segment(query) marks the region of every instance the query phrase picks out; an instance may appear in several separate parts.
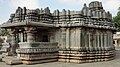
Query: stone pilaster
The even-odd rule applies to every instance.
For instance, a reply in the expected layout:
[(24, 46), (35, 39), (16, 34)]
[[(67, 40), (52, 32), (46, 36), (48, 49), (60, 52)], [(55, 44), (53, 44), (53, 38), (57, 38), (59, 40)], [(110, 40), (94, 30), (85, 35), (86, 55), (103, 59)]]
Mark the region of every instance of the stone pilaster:
[(88, 41), (87, 50), (91, 49), (90, 48), (91, 41), (90, 40), (90, 33), (88, 33)]
[(80, 47), (81, 40), (80, 42), (81, 39), (80, 37), (81, 35), (81, 28), (76, 28), (76, 46), (78, 50)]
[(110, 39), (111, 43), (110, 47), (111, 45), (111, 49), (115, 49), (113, 43), (113, 35), (111, 31), (110, 37), (111, 41)]
[(66, 48), (66, 28), (61, 28), (62, 32), (62, 49)]
[(72, 28), (74, 29), (71, 29), (70, 36), (70, 48), (72, 49), (76, 49), (76, 30), (75, 32), (76, 28)]
[(95, 50), (97, 50), (97, 34), (95, 34), (94, 38), (95, 42), (94, 40), (94, 44), (95, 48), (94, 46)]
[(100, 48), (100, 37), (99, 39), (100, 34), (98, 34), (97, 37), (97, 50), (101, 49)]
[(66, 48), (69, 49), (70, 47), (70, 28), (67, 28), (66, 33)]
[(103, 42), (104, 43), (103, 39), (104, 41), (103, 37), (104, 35), (102, 33), (100, 38), (101, 40), (101, 49), (105, 48), (104, 47), (103, 44), (104, 46)]
[(87, 32), (85, 36), (85, 46), (86, 50), (89, 50), (90, 40), (89, 33)]
[(107, 43), (106, 50), (108, 50), (110, 44), (109, 33), (107, 33)]
[(107, 38), (107, 34), (104, 34), (104, 50), (106, 48), (108, 43)]
[(90, 51), (93, 50), (93, 34), (91, 32), (89, 35), (89, 49)]
[(85, 31), (82, 31), (81, 34), (81, 50), (85, 50)]

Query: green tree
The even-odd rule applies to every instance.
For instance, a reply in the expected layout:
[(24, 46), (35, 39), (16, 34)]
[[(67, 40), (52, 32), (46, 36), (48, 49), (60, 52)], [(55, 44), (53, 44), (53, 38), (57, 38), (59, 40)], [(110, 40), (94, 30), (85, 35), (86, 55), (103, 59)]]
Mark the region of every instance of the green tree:
[(113, 22), (115, 22), (116, 23), (117, 31), (120, 31), (120, 6), (118, 9), (117, 16), (113, 17)]
[(5, 29), (1, 29), (0, 32), (0, 36), (6, 36), (10, 35), (8, 31)]

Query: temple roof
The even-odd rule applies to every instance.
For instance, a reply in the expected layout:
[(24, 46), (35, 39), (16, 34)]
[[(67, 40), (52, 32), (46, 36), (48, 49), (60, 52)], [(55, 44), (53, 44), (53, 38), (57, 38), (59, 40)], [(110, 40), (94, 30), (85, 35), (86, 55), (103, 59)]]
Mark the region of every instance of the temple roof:
[(48, 27), (46, 28), (53, 27), (62, 27), (83, 26), (95, 28), (111, 29), (115, 29), (115, 25), (112, 21), (112, 17), (111, 13), (107, 11), (107, 13), (103, 8), (102, 3), (98, 1), (94, 1), (90, 3), (88, 7), (85, 3), (82, 9), (78, 11), (73, 11), (62, 9), (64, 10), (60, 11), (58, 9), (52, 12), (49, 11), (51, 10), (47, 7), (43, 9), (44, 8), (39, 9), (39, 8), (32, 10), (34, 9), (26, 9), (26, 7), (23, 8), (19, 7), (16, 9), (15, 13), (12, 13), (10, 16), (9, 20), (5, 23), (0, 26), (3, 28), (17, 27), (22, 26), (29, 26), (44, 27)]
[(0, 26), (0, 27), (5, 28), (13, 27), (24, 26), (31, 26), (44, 27), (54, 27), (54, 25), (53, 24), (49, 24), (36, 22), (19, 22), (15, 23), (5, 23)]

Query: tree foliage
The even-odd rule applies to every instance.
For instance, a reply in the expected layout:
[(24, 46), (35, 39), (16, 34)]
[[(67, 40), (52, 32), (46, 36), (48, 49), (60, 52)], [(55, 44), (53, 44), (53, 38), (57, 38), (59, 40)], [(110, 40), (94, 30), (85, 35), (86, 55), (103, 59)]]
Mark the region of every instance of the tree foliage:
[(120, 6), (118, 9), (117, 16), (113, 17), (113, 22), (115, 22), (116, 23), (117, 31), (120, 31)]
[(0, 34), (0, 36), (6, 36), (10, 35), (8, 31), (5, 29), (1, 29)]

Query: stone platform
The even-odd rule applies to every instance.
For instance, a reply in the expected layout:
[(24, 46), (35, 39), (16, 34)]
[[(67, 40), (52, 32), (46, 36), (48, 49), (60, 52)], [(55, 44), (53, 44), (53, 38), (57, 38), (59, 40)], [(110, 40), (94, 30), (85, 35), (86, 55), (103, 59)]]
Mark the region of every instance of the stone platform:
[(16, 50), (18, 51), (16, 51), (19, 58), (22, 60), (23, 64), (35, 64), (40, 63), (53, 62), (54, 61), (55, 63), (58, 59), (57, 60), (58, 56), (58, 48), (57, 43), (42, 42), (34, 42), (28, 43), (30, 42), (25, 42), (23, 43), (19, 43), (20, 47), (20, 48)]
[(86, 63), (95, 62), (106, 61), (114, 59), (115, 53), (115, 51), (113, 50), (105, 50), (101, 51), (103, 50), (99, 51), (84, 51), (70, 50), (65, 50), (67, 51), (63, 50), (65, 51), (59, 51), (59, 57), (58, 61), (64, 62), (68, 62), (79, 63)]
[(81, 64), (71, 63), (58, 62), (54, 62), (41, 64), (27, 65), (23, 64), (19, 65), (14, 65), (10, 66), (12, 65), (7, 65), (3, 62), (0, 62), (0, 66), (1, 65), (0, 67), (116, 67), (120, 67), (120, 50), (116, 50), (116, 55), (114, 60), (104, 62), (100, 62), (86, 63)]
[(2, 57), (2, 61), (6, 63), (7, 64), (11, 65), (22, 64), (22, 61), (16, 57), (14, 56), (7, 56), (3, 58)]

